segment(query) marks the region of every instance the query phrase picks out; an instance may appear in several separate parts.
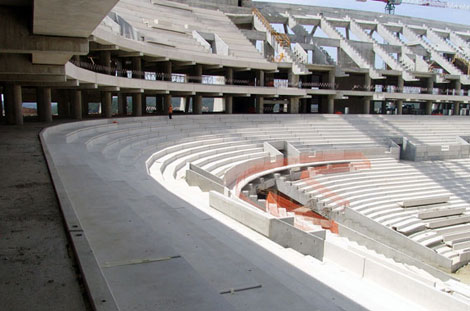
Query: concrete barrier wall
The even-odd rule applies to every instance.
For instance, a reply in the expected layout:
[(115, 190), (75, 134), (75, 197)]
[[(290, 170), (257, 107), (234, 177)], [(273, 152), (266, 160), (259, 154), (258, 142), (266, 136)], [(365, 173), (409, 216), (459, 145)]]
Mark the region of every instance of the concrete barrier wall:
[(185, 172), (187, 173), (186, 174), (185, 179), (189, 186), (196, 186), (200, 188), (203, 192), (215, 191), (222, 194), (228, 193), (228, 189), (221, 184), (217, 183), (203, 175), (197, 172), (190, 169)]
[(292, 225), (278, 219), (273, 219), (271, 223), (270, 235), (269, 238), (282, 246), (287, 248), (291, 248), (305, 255), (310, 255), (319, 260), (323, 260), (325, 240), (316, 235), (311, 234), (295, 227)]
[(223, 185), (223, 180), (215, 175), (205, 170), (194, 164), (190, 163), (189, 165), (189, 169), (213, 181), (218, 184)]
[(291, 248), (303, 254), (311, 256), (323, 261), (324, 245), (324, 240), (320, 236), (311, 234), (294, 227), (290, 224), (274, 217), (257, 209), (235, 199), (230, 198), (216, 192), (211, 191), (209, 199), (210, 206), (218, 210), (250, 228), (262, 234), (277, 243), (285, 247)]
[[(449, 259), (437, 254), (431, 249), (417, 243), (405, 236), (385, 226), (380, 224), (357, 212), (349, 208), (345, 208), (344, 212), (334, 214), (333, 218), (339, 222), (339, 223), (356, 231), (366, 236), (375, 237), (375, 240), (383, 241), (396, 250), (402, 252), (407, 255), (423, 261), (434, 267), (442, 269), (451, 273), (452, 267), (452, 261)], [(347, 231), (343, 231), (344, 234), (350, 234), (351, 240), (358, 237)], [(379, 245), (371, 245), (371, 247), (376, 247)]]
[(404, 137), (403, 140), (403, 146), (401, 156), (404, 159), (414, 161), (442, 160), (455, 159), (468, 158), (470, 155), (470, 145), (464, 138), (456, 137), (456, 144), (434, 145), (420, 144), (416, 144)]
[(271, 223), (274, 218), (268, 214), (247, 205), (234, 199), (228, 197), (216, 192), (212, 191), (209, 194), (209, 200), (210, 206), (248, 227), (258, 232), (267, 237), (269, 237), (270, 233)]

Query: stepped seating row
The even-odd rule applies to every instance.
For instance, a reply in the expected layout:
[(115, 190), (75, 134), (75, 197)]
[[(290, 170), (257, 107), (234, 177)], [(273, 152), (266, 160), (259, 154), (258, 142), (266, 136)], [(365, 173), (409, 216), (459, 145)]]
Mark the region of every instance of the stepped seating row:
[[(351, 208), (386, 226), (390, 227), (408, 236), (418, 243), (433, 248), (437, 252), (449, 258), (457, 260), (460, 253), (469, 249), (465, 235), (452, 237), (453, 229), (462, 224), (470, 223), (470, 209), (468, 203), (469, 195), (463, 197), (457, 193), (449, 193), (448, 188), (454, 189), (456, 185), (460, 185), (462, 193), (468, 188), (468, 172), (470, 172), (470, 164), (468, 160), (453, 161), (452, 176), (443, 176), (441, 167), (435, 167), (431, 164), (420, 164), (417, 169), (411, 164), (398, 163), (395, 159), (379, 159), (371, 161), (371, 169), (353, 172), (319, 176), (314, 176), (314, 181), (309, 179), (292, 182), (292, 186), (299, 191), (333, 206), (337, 206), (346, 200)], [(450, 198), (444, 203), (408, 207), (402, 207), (404, 200), (420, 199), (421, 203), (437, 196)], [(448, 228), (447, 239), (436, 229)], [(461, 162), (465, 165), (459, 166), (454, 165)]]
[(148, 42), (160, 43), (181, 50), (185, 50), (195, 55), (200, 55), (207, 56), (212, 54), (210, 50), (200, 44), (193, 36), (193, 31), (197, 31), (201, 33), (216, 33), (229, 48), (229, 55), (217, 55), (217, 57), (236, 57), (237, 59), (254, 61), (267, 63), (267, 61), (241, 32), (237, 28), (223, 12), (187, 6), (180, 9), (175, 9), (169, 1), (153, 1), (153, 4), (148, 1), (124, 0), (119, 2), (113, 10), (132, 25), (137, 31), (146, 37)]

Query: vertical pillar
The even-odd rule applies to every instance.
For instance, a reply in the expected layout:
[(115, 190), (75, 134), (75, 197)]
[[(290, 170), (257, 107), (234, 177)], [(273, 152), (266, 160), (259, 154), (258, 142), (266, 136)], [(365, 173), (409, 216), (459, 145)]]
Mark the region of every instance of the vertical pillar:
[(163, 108), (163, 112), (164, 114), (168, 114), (169, 112), (169, 107), (172, 102), (172, 98), (171, 94), (165, 94), (164, 97)]
[(334, 109), (334, 95), (329, 95), (328, 98), (328, 112), (329, 114), (333, 114), (335, 112)]
[(202, 95), (196, 95), (192, 98), (194, 99), (193, 106), (193, 114), (202, 114)]
[(142, 114), (145, 115), (147, 114), (147, 96), (144, 94), (142, 94)]
[(132, 95), (132, 115), (135, 116), (141, 116), (142, 114), (142, 94), (140, 93), (136, 93)]
[(364, 79), (364, 87), (365, 91), (372, 91), (371, 88), (371, 78), (369, 74), (367, 73), (366, 72)]
[(39, 87), (41, 88), (37, 88), (37, 103), (38, 107), (37, 108), (39, 119), (41, 122), (45, 122), (48, 123), (52, 122), (52, 117), (51, 96), (51, 89), (49, 88), (45, 88)]
[(402, 93), (403, 93), (404, 89), (404, 80), (402, 76), (400, 76), (402, 75), (398, 76), (398, 80), (397, 87), (398, 88), (397, 92)]
[(82, 91), (78, 90), (73, 90), (71, 91), (72, 107), (72, 117), (77, 120), (82, 120)]
[(433, 92), (434, 83), (434, 79), (435, 78), (431, 77), (427, 79), (427, 92), (428, 94), (432, 94)]
[[(454, 84), (455, 90), (455, 95), (460, 96), (461, 94), (461, 81), (459, 80), (455, 80), (455, 86)], [(454, 102), (453, 113), (455, 115), (460, 115), (460, 103), (458, 102)]]
[(290, 99), (289, 97), (289, 113), (294, 114), (298, 114), (299, 112), (299, 98), (295, 97), (291, 97)]
[(163, 70), (164, 78), (163, 80), (167, 81), (171, 81), (172, 68), (172, 64), (171, 61), (168, 61), (163, 63)]
[(117, 92), (118, 106), (118, 115), (122, 116), (127, 114), (126, 107), (127, 109), (127, 104), (126, 97), (123, 93), (119, 92), (118, 94)]
[(14, 125), (23, 125), (22, 97), (22, 89), (20, 85), (14, 84), (7, 84), (5, 88), (5, 109), (7, 124)]
[(185, 99), (185, 113), (189, 113), (191, 100), (191, 96), (186, 96)]
[(202, 83), (202, 79), (203, 69), (201, 64), (196, 64), (194, 67), (193, 74), (194, 78), (193, 82), (196, 83)]
[(82, 92), (82, 116), (83, 118), (87, 117), (89, 112), (88, 101), (88, 94), (86, 92)]
[(370, 114), (370, 97), (364, 97), (363, 100), (363, 114)]
[(102, 116), (105, 118), (111, 118), (112, 116), (112, 93), (108, 91), (104, 91), (102, 92), (101, 93), (101, 104)]
[(133, 57), (132, 60), (133, 78), (143, 79), (142, 66), (142, 59), (139, 57)]
[(265, 74), (263, 70), (257, 70), (256, 73), (257, 85), (260, 86), (265, 86)]
[(225, 113), (228, 114), (232, 114), (233, 112), (233, 96), (229, 95), (225, 95), (224, 99), (225, 103)]
[(460, 103), (458, 102), (454, 102), (453, 109), (453, 115), (460, 115)]
[(260, 114), (264, 113), (264, 97), (259, 95), (257, 95), (256, 98), (256, 110), (255, 108), (256, 113)]
[(69, 116), (70, 115), (69, 100), (68, 93), (64, 90), (57, 90), (58, 113), (59, 117), (65, 118)]
[(432, 113), (432, 111), (433, 101), (426, 101), (425, 112), (426, 115), (431, 115)]
[(288, 79), (289, 87), (293, 87), (297, 88), (299, 83), (299, 75), (294, 74), (291, 68), (288, 72)]
[(106, 74), (110, 74), (112, 73), (111, 64), (111, 51), (101, 51), (100, 54), (100, 65), (103, 66), (103, 72)]
[(402, 115), (403, 111), (403, 100), (398, 100), (396, 101), (397, 113), (398, 115)]
[(234, 68), (226, 68), (225, 75), (225, 83), (228, 85), (233, 85), (234, 74), (233, 69)]
[(336, 71), (332, 70), (328, 72), (328, 80), (329, 88), (331, 89), (335, 89), (335, 72)]

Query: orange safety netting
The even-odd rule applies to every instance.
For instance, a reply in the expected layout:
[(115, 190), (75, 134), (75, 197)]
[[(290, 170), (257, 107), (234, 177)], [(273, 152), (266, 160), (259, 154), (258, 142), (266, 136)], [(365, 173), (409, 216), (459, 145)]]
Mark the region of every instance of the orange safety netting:
[[(285, 208), (288, 212), (292, 212), (296, 215), (302, 216), (304, 220), (310, 221), (316, 225), (320, 225), (324, 229), (330, 230), (333, 233), (338, 233), (338, 225), (332, 220), (330, 220), (306, 207), (299, 204), (287, 198), (280, 194), (276, 194), (270, 191), (266, 199), (267, 203), (267, 211), (275, 216), (280, 216), (277, 208)], [(300, 229), (310, 229), (298, 224), (296, 224), (296, 227), (300, 227)]]

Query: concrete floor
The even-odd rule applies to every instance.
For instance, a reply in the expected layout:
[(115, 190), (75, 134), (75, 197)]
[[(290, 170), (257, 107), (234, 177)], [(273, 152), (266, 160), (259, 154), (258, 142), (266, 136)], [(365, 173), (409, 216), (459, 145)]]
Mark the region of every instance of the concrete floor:
[(0, 125), (0, 264), (0, 309), (12, 311), (21, 310), (91, 310), (80, 284), (75, 264), (64, 229), (64, 224), (39, 141), (38, 134), (45, 124), (38, 123), (27, 123), (22, 127)]

